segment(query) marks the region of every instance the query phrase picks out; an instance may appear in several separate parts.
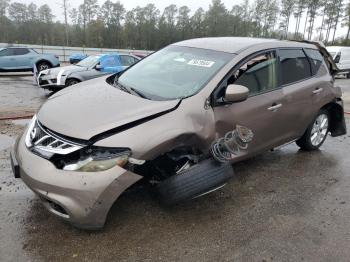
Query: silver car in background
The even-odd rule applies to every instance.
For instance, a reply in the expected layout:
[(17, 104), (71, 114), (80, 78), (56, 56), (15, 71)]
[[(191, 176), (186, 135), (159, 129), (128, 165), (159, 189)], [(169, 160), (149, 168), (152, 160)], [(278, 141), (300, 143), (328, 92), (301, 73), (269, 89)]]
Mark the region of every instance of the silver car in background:
[(136, 56), (127, 54), (118, 54), (115, 53), (111, 54), (102, 54), (90, 56), (84, 59), (75, 65), (73, 65), (57, 68), (45, 70), (40, 72), (37, 78), (37, 82), (39, 87), (53, 91), (58, 91), (68, 86), (74, 85), (78, 83), (105, 75), (121, 72), (130, 66), (134, 64), (140, 60), (140, 58)]

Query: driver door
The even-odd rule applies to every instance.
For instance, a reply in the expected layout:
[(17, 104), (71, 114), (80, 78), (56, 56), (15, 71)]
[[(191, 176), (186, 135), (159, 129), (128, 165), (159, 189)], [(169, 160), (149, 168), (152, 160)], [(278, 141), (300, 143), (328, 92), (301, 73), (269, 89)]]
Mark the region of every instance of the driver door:
[[(279, 88), (278, 77), (278, 63), (275, 51), (266, 51), (250, 57), (245, 60), (225, 78), (218, 90), (215, 101), (219, 101), (214, 108), (214, 113), (216, 121), (217, 138), (224, 137), (226, 133), (235, 129), (237, 125), (245, 126), (252, 131), (254, 136), (247, 149), (241, 150), (236, 159), (240, 159), (259, 152), (270, 149), (279, 144), (283, 139), (283, 124), (284, 120), (283, 103), (283, 91)], [(248, 99), (242, 102), (232, 103), (227, 103), (222, 100), (227, 86), (231, 84), (243, 85), (249, 89), (249, 95)]]

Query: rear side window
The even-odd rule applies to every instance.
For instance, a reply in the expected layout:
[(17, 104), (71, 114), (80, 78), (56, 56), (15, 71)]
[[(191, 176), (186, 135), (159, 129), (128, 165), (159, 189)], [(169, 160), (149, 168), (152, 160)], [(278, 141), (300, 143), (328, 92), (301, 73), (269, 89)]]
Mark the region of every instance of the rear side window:
[(323, 57), (318, 50), (310, 49), (305, 49), (305, 52), (307, 56), (308, 56), (311, 63), (312, 73), (315, 74), (319, 71), (320, 68), (323, 63), (324, 60)]
[(29, 53), (29, 50), (25, 48), (15, 48), (17, 49), (13, 49), (14, 53), (14, 55), (24, 55)]
[(130, 66), (134, 64), (135, 62), (135, 61), (134, 57), (125, 55), (120, 55), (120, 59), (122, 66)]
[(309, 62), (302, 49), (283, 49), (279, 51), (280, 64), (281, 76), (281, 85), (285, 85), (296, 82), (311, 77), (311, 68)]

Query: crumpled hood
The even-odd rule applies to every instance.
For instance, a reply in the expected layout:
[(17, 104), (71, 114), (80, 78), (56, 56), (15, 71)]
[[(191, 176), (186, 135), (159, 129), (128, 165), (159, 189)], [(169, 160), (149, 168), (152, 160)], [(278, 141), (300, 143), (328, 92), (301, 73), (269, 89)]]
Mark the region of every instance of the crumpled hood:
[(98, 134), (137, 120), (174, 108), (178, 104), (179, 100), (163, 101), (154, 101), (145, 99), (125, 92), (108, 84), (106, 81), (107, 77), (103, 77), (81, 83), (65, 89), (55, 94), (44, 103), (38, 113), (38, 120), (46, 127), (60, 134), (71, 137), (87, 140)]
[[(49, 71), (47, 75), (48, 75), (52, 76), (57, 77), (57, 76), (61, 71), (62, 73), (60, 74), (67, 75), (68, 75), (75, 72), (80, 72), (88, 70), (88, 68), (74, 65), (72, 65), (70, 66), (60, 67), (56, 68), (52, 68), (47, 71)], [(44, 76), (45, 74), (45, 72), (43, 72)]]

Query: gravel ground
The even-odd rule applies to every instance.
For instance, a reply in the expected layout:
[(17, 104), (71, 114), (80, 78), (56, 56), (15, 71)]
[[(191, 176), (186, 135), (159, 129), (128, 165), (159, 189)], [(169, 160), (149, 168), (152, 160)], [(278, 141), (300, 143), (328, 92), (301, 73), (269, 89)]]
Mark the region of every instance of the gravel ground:
[[(13, 144), (14, 138), (22, 132), (26, 120), (0, 122), (0, 261), (171, 261), (349, 261), (350, 253), (350, 186), (349, 135), (336, 138), (329, 137), (319, 152), (300, 152), (296, 146), (292, 144), (256, 157), (235, 166), (237, 177), (221, 190), (193, 201), (171, 208), (163, 208), (145, 190), (129, 193), (120, 198), (112, 208), (105, 228), (101, 231), (93, 232), (82, 231), (74, 228), (51, 215), (43, 208), (38, 199), (20, 180), (15, 180), (11, 171), (9, 157), (9, 148)], [(23, 75), (9, 76), (0, 76), (0, 116), (32, 114), (46, 98), (48, 94), (32, 85), (31, 77)], [(343, 89), (346, 102), (346, 109), (350, 112), (350, 80), (340, 79), (336, 81)], [(350, 122), (347, 117), (348, 128)]]

